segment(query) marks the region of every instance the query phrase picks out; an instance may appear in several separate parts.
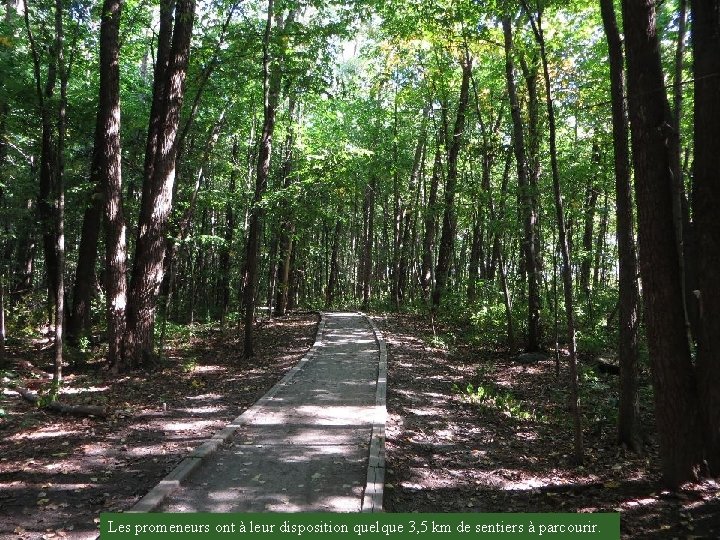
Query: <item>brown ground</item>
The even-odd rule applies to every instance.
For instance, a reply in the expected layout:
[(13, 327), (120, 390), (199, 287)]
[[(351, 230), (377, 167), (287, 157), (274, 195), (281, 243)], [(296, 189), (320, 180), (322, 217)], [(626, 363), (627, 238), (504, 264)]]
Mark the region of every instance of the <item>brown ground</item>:
[(105, 419), (69, 416), (44, 412), (7, 391), (8, 383), (19, 382), (37, 389), (48, 385), (28, 370), (27, 361), (47, 370), (48, 351), (12, 350), (15, 378), (3, 378), (0, 406), (6, 412), (0, 418), (0, 538), (81, 538), (95, 535), (99, 513), (127, 510), (181, 461), (190, 451), (252, 404), (280, 379), (288, 369), (295, 365), (312, 344), (316, 329), (317, 315), (292, 315), (263, 325), (258, 334), (256, 357), (250, 361), (241, 360), (242, 346), (236, 331), (204, 330), (177, 336), (172, 342), (165, 362), (151, 374), (137, 373), (113, 381), (108, 372), (91, 363), (82, 367), (68, 368), (62, 401), (71, 404), (91, 403), (106, 406), (113, 414)]
[[(614, 389), (618, 382), (612, 375), (584, 378), (586, 464), (583, 469), (570, 466), (571, 426), (565, 404), (564, 380), (555, 378), (553, 360), (524, 368), (511, 361), (506, 352), (474, 349), (451, 337), (440, 326), (435, 342), (429, 322), (419, 317), (400, 316), (377, 320), (385, 331), (389, 350), (387, 473), (384, 508), (392, 512), (529, 512), (621, 511), (624, 538), (720, 538), (720, 487), (712, 482), (689, 486), (677, 493), (666, 492), (658, 485), (657, 448), (651, 436), (645, 458), (625, 453), (614, 444)], [(100, 512), (127, 510), (199, 443), (254, 402), (302, 357), (314, 338), (316, 316), (296, 315), (264, 325), (259, 333), (258, 356), (251, 362), (240, 361), (241, 345), (235, 332), (201, 331), (174, 339), (165, 365), (150, 375), (138, 373), (115, 381), (91, 364), (68, 372), (66, 402), (103, 404), (114, 413), (108, 419), (82, 418), (45, 413), (5, 391), (0, 400), (0, 484), (0, 538), (91, 538)], [(490, 397), (472, 400), (462, 393), (469, 383), (490, 391)], [(48, 370), (43, 353), (24, 351), (21, 358)], [(29, 386), (43, 385), (25, 367), (14, 370)], [(648, 407), (643, 407), (644, 425), (653, 425)]]
[[(691, 485), (676, 493), (664, 491), (659, 483), (657, 445), (649, 435), (645, 458), (626, 453), (615, 444), (614, 414), (617, 382), (616, 375), (584, 376), (585, 466), (571, 467), (572, 433), (563, 377), (556, 379), (554, 358), (525, 368), (510, 360), (508, 353), (472, 348), (436, 329), (446, 346), (433, 346), (433, 333), (428, 321), (417, 317), (394, 316), (381, 321), (389, 349), (387, 459), (385, 509), (392, 512), (562, 512), (620, 511), (623, 538), (720, 538), (720, 486), (714, 482)], [(510, 392), (513, 398), (473, 399), (452, 388), (466, 389), (468, 383), (490, 389), (493, 396)], [(647, 392), (643, 392), (643, 425), (651, 429), (652, 421)]]

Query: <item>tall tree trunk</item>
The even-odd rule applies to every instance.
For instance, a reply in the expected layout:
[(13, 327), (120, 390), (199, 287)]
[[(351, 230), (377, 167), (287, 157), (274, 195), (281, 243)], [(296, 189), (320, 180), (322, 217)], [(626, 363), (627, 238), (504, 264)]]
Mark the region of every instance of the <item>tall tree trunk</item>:
[(104, 0), (100, 28), (100, 81), (93, 162), (91, 169), (91, 178), (96, 185), (100, 186), (104, 209), (105, 233), (105, 261), (106, 315), (108, 339), (108, 362), (116, 373), (126, 368), (122, 362), (122, 344), (125, 333), (125, 313), (127, 301), (127, 267), (126, 226), (123, 209), (122, 192), (120, 125), (121, 120), (119, 76), (119, 28), (123, 0)]
[(699, 256), (698, 273), (700, 316), (697, 362), (697, 377), (705, 438), (705, 456), (712, 476), (720, 476), (720, 369), (720, 262), (720, 222), (716, 216), (720, 205), (720, 86), (720, 0), (691, 0), (693, 26), (692, 41), (694, 56), (694, 76), (695, 80), (694, 101), (695, 132), (694, 136), (695, 156), (693, 192), (694, 212), (698, 234)]
[(57, 138), (55, 158), (54, 190), (55, 210), (55, 240), (56, 274), (55, 278), (56, 296), (54, 329), (55, 328), (53, 386), (52, 397), (56, 398), (62, 380), (65, 312), (64, 308), (65, 294), (64, 274), (65, 266), (65, 247), (64, 224), (65, 198), (64, 177), (64, 152), (66, 131), (67, 92), (68, 74), (64, 54), (63, 0), (55, 0), (55, 27), (58, 71), (60, 82), (60, 93), (57, 114)]
[(264, 118), (258, 158), (254, 198), (250, 218), (246, 256), (246, 270), (244, 295), (244, 358), (254, 357), (253, 340), (253, 329), (255, 306), (255, 297), (259, 268), (260, 243), (263, 212), (260, 203), (266, 189), (270, 169), (274, 128), (282, 78), (282, 70), (283, 52), (273, 59), (270, 50), (273, 19), (275, 18), (279, 31), (283, 25), (294, 18), (294, 11), (290, 11), (284, 22), (281, 14), (274, 14), (274, 0), (268, 0), (267, 18), (263, 42), (263, 77), (264, 99)]
[(433, 286), (433, 277), (434, 273), (433, 264), (435, 245), (437, 210), (437, 198), (441, 174), (442, 174), (442, 161), (439, 141), (436, 148), (432, 176), (431, 174), (430, 188), (427, 198), (424, 217), (424, 228), (422, 260), (420, 279), (423, 298), (427, 301)]
[(588, 180), (585, 200), (583, 232), (582, 243), (583, 250), (580, 271), (579, 282), (581, 291), (587, 298), (591, 295), (590, 283), (591, 267), (593, 259), (593, 242), (594, 222), (597, 205), (597, 201), (599, 192), (594, 183), (592, 175)]
[(483, 258), (482, 247), (483, 239), (482, 215), (478, 209), (474, 214), (471, 236), (471, 241), (468, 270), (468, 275), (467, 296), (468, 302), (472, 303), (476, 300), (477, 292), (477, 285), (479, 274), (479, 267)]
[(511, 110), (511, 115), (513, 127), (513, 147), (516, 159), (521, 211), (524, 231), (523, 245), (524, 263), (523, 267), (527, 276), (528, 298), (528, 324), (526, 350), (530, 352), (539, 350), (541, 345), (540, 295), (539, 278), (536, 268), (537, 257), (535, 251), (536, 220), (533, 216), (531, 195), (526, 164), (526, 152), (522, 120), (519, 101), (515, 82), (514, 65), (512, 58), (512, 29), (510, 19), (505, 17), (502, 22), (504, 34), (506, 83)]
[[(151, 113), (151, 123), (149, 131), (146, 165), (140, 216), (127, 313), (127, 329), (124, 350), (127, 366), (140, 366), (153, 356), (153, 334), (157, 299), (163, 276), (163, 261), (167, 224), (172, 206), (172, 195), (175, 179), (177, 143), (176, 138), (184, 93), (194, 18), (195, 0), (178, 0), (175, 9), (175, 22), (172, 34), (172, 45), (168, 54), (167, 68), (162, 69), (163, 57), (158, 49), (158, 64), (155, 71), (165, 82), (154, 86), (153, 106), (159, 101), (157, 118)], [(167, 39), (167, 35), (160, 35), (159, 40), (162, 45)], [(166, 15), (161, 8), (161, 26)], [(163, 93), (159, 96), (155, 95), (156, 90)], [(153, 144), (153, 132), (157, 132)], [(165, 33), (170, 31), (166, 25)]]
[(333, 235), (331, 255), (329, 276), (325, 304), (327, 309), (331, 309), (336, 299), (337, 287), (339, 279), (340, 261), (339, 262), (340, 239), (342, 227), (342, 220), (338, 219), (336, 222)]
[(696, 478), (696, 471), (703, 457), (698, 416), (698, 399), (685, 324), (678, 253), (676, 248), (673, 218), (673, 184), (670, 152), (672, 119), (664, 88), (664, 82), (656, 24), (655, 2), (651, 0), (638, 1), (622, 0), (622, 6), (628, 77), (628, 99), (638, 216), (639, 259), (642, 278), (646, 328), (650, 356), (664, 481), (672, 487)]
[(362, 260), (361, 264), (362, 310), (368, 310), (369, 306), (371, 291), (371, 283), (373, 264), (374, 225), (376, 180), (373, 173), (366, 187), (365, 196), (363, 206), (363, 231)]
[(5, 315), (5, 268), (0, 269), (0, 368), (5, 368), (6, 360), (6, 338)]
[(620, 370), (620, 384), (618, 422), (618, 442), (639, 453), (642, 444), (639, 432), (638, 363), (638, 301), (637, 264), (633, 231), (632, 189), (630, 178), (627, 111), (625, 103), (625, 88), (622, 44), (612, 0), (600, 0), (601, 12), (609, 49), (615, 180), (616, 208), (616, 231), (619, 261), (619, 318), (618, 351)]
[[(412, 205), (405, 201), (401, 204), (401, 217), (400, 231), (399, 260), (396, 274), (397, 282), (396, 286), (397, 298), (396, 308), (399, 308), (406, 298), (411, 232), (413, 211), (411, 209)], [(417, 144), (415, 150), (411, 172), (408, 184), (407, 196), (408, 200), (415, 195), (420, 181), (420, 177), (423, 167), (423, 158), (425, 154), (425, 149), (427, 134), (427, 117), (431, 109), (427, 106), (423, 112), (423, 119)]]
[(557, 154), (555, 113), (552, 100), (551, 83), (540, 10), (535, 17), (528, 8), (526, 0), (522, 1), (530, 20), (535, 37), (540, 49), (546, 93), (546, 103), (548, 119), (550, 155), (558, 232), (558, 238), (562, 259), (562, 275), (568, 336), (570, 405), (573, 423), (574, 457), (576, 464), (582, 464), (584, 459), (583, 438), (579, 394), (575, 325), (574, 317), (573, 290), (570, 254), (568, 243), (563, 204)]
[[(98, 242), (103, 214), (103, 204), (104, 194), (101, 186), (95, 185), (86, 209), (84, 215), (72, 296), (73, 301), (68, 320), (67, 336), (68, 342), (75, 343), (83, 332), (89, 331), (91, 323), (90, 311), (96, 280), (95, 268), (97, 260)], [(96, 140), (95, 144), (96, 148), (98, 144)]]
[[(295, 229), (294, 217), (290, 197), (284, 197), (285, 214), (282, 219), (279, 234), (279, 254), (277, 262), (275, 311), (275, 315), (281, 316), (286, 314), (287, 306), (287, 299), (290, 271), (290, 261)], [(286, 193), (292, 184), (293, 153), (295, 141), (294, 116), (296, 101), (295, 96), (290, 96), (288, 108), (289, 126), (286, 138), (281, 173), (281, 183)]]
[(225, 220), (224, 243), (220, 251), (219, 262), (219, 268), (221, 269), (219, 287), (221, 297), (220, 301), (221, 315), (221, 321), (224, 325), (229, 308), (231, 291), (230, 286), (230, 258), (234, 235), (235, 223), (235, 219), (234, 205), (232, 199), (236, 193), (239, 162), (238, 158), (239, 154), (239, 144), (236, 137), (233, 141), (231, 157), (233, 169), (232, 170), (228, 190), (229, 198), (225, 206)]
[(451, 143), (448, 152), (447, 162), (448, 171), (445, 188), (445, 204), (443, 218), (443, 223), (436, 272), (435, 286), (433, 291), (432, 304), (432, 309), (436, 310), (440, 307), (441, 299), (447, 284), (453, 254), (456, 228), (455, 195), (458, 176), (458, 159), (462, 143), (463, 134), (465, 129), (465, 120), (469, 97), (469, 87), (472, 70), (472, 59), (466, 49), (461, 63), (462, 67), (462, 77), (455, 124)]
[(41, 144), (39, 189), (37, 203), (37, 211), (41, 229), (47, 281), (48, 299), (48, 320), (52, 319), (52, 310), (56, 304), (57, 284), (57, 271), (58, 265), (55, 238), (55, 215), (51, 199), (55, 190), (57, 161), (56, 154), (56, 144), (51, 113), (51, 101), (54, 95), (57, 80), (58, 58), (57, 35), (50, 51), (50, 62), (48, 66), (45, 84), (43, 89), (39, 51), (30, 22), (30, 10), (26, 0), (24, 0), (24, 20), (32, 58), (36, 94), (41, 121)]
[(671, 157), (674, 186), (673, 195), (673, 213), (681, 276), (681, 286), (683, 291), (684, 309), (688, 338), (692, 344), (697, 333), (697, 310), (693, 309), (694, 299), (691, 291), (697, 288), (697, 283), (694, 278), (694, 270), (696, 266), (695, 254), (689, 245), (692, 241), (690, 237), (692, 233), (691, 228), (688, 204), (683, 177), (681, 129), (682, 114), (684, 57), (687, 20), (687, 0), (680, 0), (678, 11), (678, 32), (675, 54), (673, 89), (672, 127), (673, 131)]

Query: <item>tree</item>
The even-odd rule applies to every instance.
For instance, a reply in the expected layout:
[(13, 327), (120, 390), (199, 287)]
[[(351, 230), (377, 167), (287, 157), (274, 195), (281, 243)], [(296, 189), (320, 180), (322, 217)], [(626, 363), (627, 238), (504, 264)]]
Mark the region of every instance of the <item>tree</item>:
[(696, 479), (703, 455), (698, 419), (698, 398), (685, 325), (679, 259), (675, 238), (670, 147), (672, 119), (664, 87), (654, 2), (623, 0), (622, 8), (627, 60), (628, 100), (638, 218), (639, 263), (642, 278), (645, 321), (651, 363), (656, 414), (664, 480), (669, 486), (677, 486), (686, 481)]
[(263, 211), (261, 201), (266, 190), (270, 169), (273, 136), (282, 80), (282, 54), (278, 57), (271, 54), (271, 43), (273, 19), (279, 31), (294, 20), (296, 12), (291, 9), (285, 17), (282, 11), (275, 12), (274, 0), (268, 0), (267, 17), (263, 42), (263, 114), (263, 124), (260, 141), (253, 205), (251, 209), (245, 265), (246, 273), (243, 297), (244, 311), (244, 358), (254, 357), (253, 338), (253, 330), (260, 244), (261, 223)]
[(540, 350), (541, 344), (540, 296), (536, 248), (537, 244), (536, 235), (537, 218), (533, 210), (527, 166), (525, 139), (518, 95), (515, 82), (514, 67), (512, 56), (512, 28), (510, 19), (506, 17), (502, 21), (504, 37), (506, 81), (512, 121), (512, 138), (517, 168), (518, 183), (520, 195), (520, 212), (524, 230), (524, 236), (522, 241), (524, 258), (524, 269), (527, 277), (528, 299), (528, 324), (526, 350), (530, 352)]
[(461, 62), (462, 76), (455, 124), (447, 154), (447, 174), (445, 188), (445, 202), (442, 228), (437, 265), (435, 275), (435, 284), (432, 297), (432, 307), (434, 311), (438, 309), (447, 284), (452, 256), (453, 255), (456, 226), (455, 204), (456, 186), (458, 178), (458, 159), (465, 129), (465, 120), (469, 97), (469, 88), (472, 71), (472, 59), (466, 45)]
[(127, 328), (124, 346), (125, 367), (143, 365), (153, 355), (153, 333), (157, 299), (163, 276), (163, 258), (165, 251), (165, 235), (168, 219), (172, 206), (172, 196), (176, 169), (177, 135), (189, 58), (195, 7), (195, 0), (178, 0), (175, 9), (175, 21), (172, 25), (172, 4), (164, 0), (161, 4), (161, 23), (155, 73), (155, 79), (144, 176), (141, 208), (127, 312)]
[(569, 364), (570, 407), (573, 420), (574, 452), (574, 459), (577, 464), (582, 464), (584, 459), (583, 438), (579, 394), (579, 388), (577, 366), (577, 350), (572, 277), (561, 184), (558, 164), (557, 149), (555, 112), (551, 90), (551, 83), (542, 22), (542, 10), (539, 6), (535, 15), (529, 9), (526, 0), (522, 2), (530, 20), (533, 32), (539, 47), (543, 70), (546, 94), (546, 103), (548, 120), (550, 155), (558, 234), (558, 239), (562, 260), (562, 275), (566, 317)]
[(611, 89), (616, 208), (616, 231), (618, 246), (619, 270), (619, 318), (618, 353), (620, 369), (620, 398), (618, 420), (618, 442), (635, 451), (640, 451), (642, 443), (639, 434), (638, 367), (638, 322), (637, 306), (638, 298), (637, 275), (637, 263), (633, 230), (632, 192), (629, 161), (627, 109), (625, 103), (625, 84), (622, 43), (617, 24), (612, 0), (601, 0), (600, 5), (608, 46)]
[(104, 0), (101, 17), (99, 67), (100, 79), (94, 150), (91, 171), (91, 179), (101, 189), (105, 220), (106, 308), (108, 339), (108, 361), (116, 371), (125, 369), (122, 359), (122, 342), (125, 332), (125, 314), (127, 298), (126, 241), (126, 227), (123, 208), (122, 191), (120, 127), (120, 75), (119, 54), (120, 50), (119, 31), (123, 0)]
[(720, 262), (720, 223), (717, 218), (717, 210), (720, 205), (720, 104), (718, 100), (720, 91), (720, 0), (703, 1), (693, 0), (691, 4), (693, 25), (692, 32), (692, 44), (694, 56), (694, 146), (695, 150), (693, 207), (698, 237), (699, 252), (698, 279), (699, 289), (696, 293), (700, 308), (700, 333), (698, 337), (697, 364), (697, 380), (702, 417), (706, 459), (712, 476), (720, 476), (720, 399), (717, 389), (720, 384), (720, 300), (720, 277), (718, 273)]

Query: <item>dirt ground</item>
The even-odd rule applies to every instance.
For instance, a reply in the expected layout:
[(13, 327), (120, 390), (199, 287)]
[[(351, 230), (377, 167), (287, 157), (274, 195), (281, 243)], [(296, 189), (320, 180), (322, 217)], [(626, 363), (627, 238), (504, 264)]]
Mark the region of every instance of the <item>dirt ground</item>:
[[(572, 426), (567, 401), (565, 370), (556, 378), (554, 358), (526, 367), (512, 361), (507, 352), (477, 349), (462, 343), (462, 338), (441, 340), (445, 329), (436, 327), (435, 335), (426, 319), (397, 315), (379, 321), (388, 341), (388, 393), (387, 468), (385, 510), (396, 512), (621, 512), (621, 531), (623, 538), (720, 538), (720, 485), (711, 481), (685, 486), (678, 492), (664, 491), (659, 482), (657, 445), (652, 435), (652, 417), (647, 389), (642, 389), (642, 424), (648, 430), (645, 456), (637, 456), (618, 447), (615, 442), (616, 375), (585, 374), (583, 382), (585, 465), (572, 467)], [(469, 396), (468, 384), (472, 384), (473, 399)]]
[(49, 371), (49, 351), (13, 350), (13, 377), (4, 377), (0, 405), (5, 414), (0, 417), (0, 538), (92, 538), (96, 533), (100, 513), (127, 510), (179, 463), (195, 447), (251, 405), (280, 379), (288, 369), (296, 364), (313, 343), (317, 325), (317, 315), (292, 315), (263, 324), (257, 333), (257, 356), (250, 361), (242, 360), (242, 344), (237, 332), (201, 329), (178, 336), (170, 343), (165, 361), (150, 373), (136, 373), (113, 380), (110, 374), (93, 363), (68, 368), (62, 401), (66, 403), (104, 405), (111, 414), (106, 418), (81, 417), (44, 412), (11, 392), (7, 386), (17, 382), (37, 391), (48, 384), (38, 371), (31, 372), (27, 362)]
[[(556, 377), (554, 359), (523, 367), (512, 360), (507, 352), (473, 348), (440, 326), (434, 334), (426, 318), (414, 316), (376, 317), (387, 338), (389, 355), (386, 512), (571, 512), (620, 511), (623, 538), (720, 538), (720, 486), (712, 481), (686, 486), (679, 492), (664, 491), (659, 482), (657, 446), (652, 436), (652, 419), (647, 391), (643, 391), (643, 424), (648, 430), (645, 456), (636, 456), (616, 447), (614, 420), (616, 376), (586, 374), (583, 378), (585, 462), (582, 467), (571, 466), (572, 440), (565, 379)], [(258, 332), (258, 356), (250, 362), (241, 360), (242, 345), (236, 332), (202, 329), (174, 337), (164, 363), (151, 373), (136, 373), (113, 380), (108, 372), (91, 363), (69, 368), (63, 402), (103, 405), (112, 413), (106, 418), (75, 417), (44, 412), (14, 395), (8, 387), (19, 382), (37, 390), (48, 383), (29, 369), (27, 362), (49, 371), (49, 351), (13, 350), (12, 377), (4, 377), (0, 421), (0, 538), (92, 538), (100, 512), (127, 510), (179, 462), (192, 449), (259, 398), (311, 347), (318, 319), (313, 315), (295, 315), (264, 324)]]

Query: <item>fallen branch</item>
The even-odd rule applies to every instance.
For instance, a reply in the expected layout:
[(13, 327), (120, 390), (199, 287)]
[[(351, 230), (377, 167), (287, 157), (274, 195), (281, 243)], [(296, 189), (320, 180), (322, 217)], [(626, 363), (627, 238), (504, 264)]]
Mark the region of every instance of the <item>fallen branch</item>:
[(85, 405), (70, 405), (62, 403), (58, 401), (51, 401), (45, 404), (40, 404), (40, 397), (35, 393), (25, 388), (19, 387), (13, 388), (23, 399), (39, 406), (44, 409), (63, 414), (70, 414), (84, 416), (91, 416), (104, 417), (108, 416), (107, 410), (103, 407), (99, 406)]
[(33, 365), (30, 361), (26, 360), (17, 360), (17, 366), (24, 369), (41, 378), (46, 379), (51, 379), (53, 375), (41, 369), (40, 369)]

